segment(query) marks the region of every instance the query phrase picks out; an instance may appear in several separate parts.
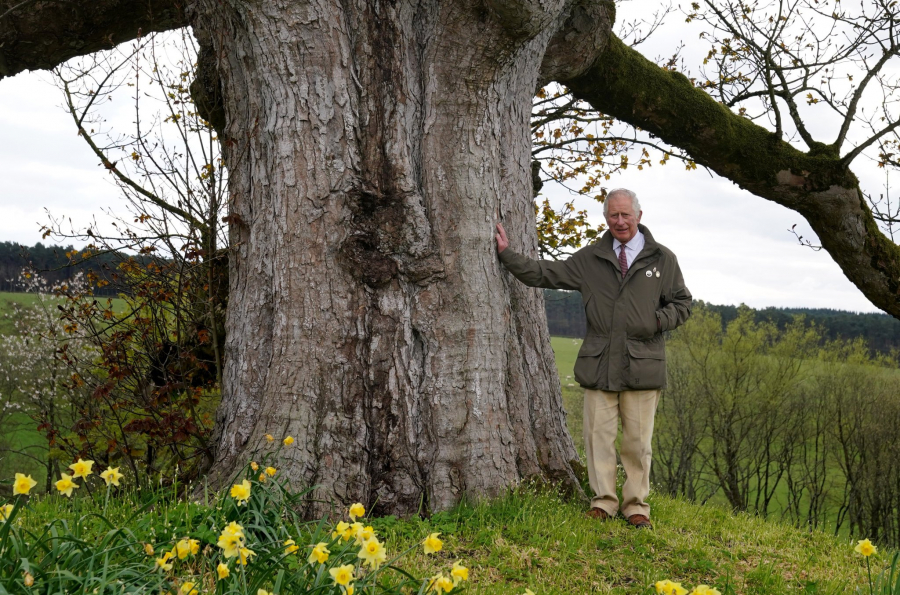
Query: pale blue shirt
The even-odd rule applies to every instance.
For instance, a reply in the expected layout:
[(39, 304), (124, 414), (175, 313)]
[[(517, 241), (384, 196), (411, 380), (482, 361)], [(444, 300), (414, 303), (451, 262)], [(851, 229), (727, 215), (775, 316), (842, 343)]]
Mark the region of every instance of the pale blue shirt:
[[(639, 229), (633, 238), (625, 244), (625, 251), (628, 268), (630, 269), (636, 257), (643, 248), (645, 244), (645, 237)], [(614, 238), (613, 241), (613, 249), (617, 259), (619, 255), (620, 247), (622, 244), (619, 240)]]

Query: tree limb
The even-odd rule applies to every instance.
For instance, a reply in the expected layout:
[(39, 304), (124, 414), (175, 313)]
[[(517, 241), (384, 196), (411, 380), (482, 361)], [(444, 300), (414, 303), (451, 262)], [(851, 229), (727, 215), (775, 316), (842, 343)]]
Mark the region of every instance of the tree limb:
[(179, 28), (189, 25), (180, 0), (27, 0), (0, 0), (0, 80), (26, 70), (50, 69), (71, 58), (106, 49), (148, 33)]
[(880, 231), (860, 189), (858, 179), (845, 165), (834, 147), (819, 146), (805, 153), (778, 138), (769, 131), (737, 115), (699, 89), (680, 73), (663, 70), (612, 35), (606, 50), (584, 74), (562, 81), (574, 94), (602, 112), (641, 128), (686, 151), (694, 160), (757, 195), (797, 211), (807, 220), (820, 239), (822, 245), (849, 278), (871, 302), (893, 316), (900, 318), (900, 249)]

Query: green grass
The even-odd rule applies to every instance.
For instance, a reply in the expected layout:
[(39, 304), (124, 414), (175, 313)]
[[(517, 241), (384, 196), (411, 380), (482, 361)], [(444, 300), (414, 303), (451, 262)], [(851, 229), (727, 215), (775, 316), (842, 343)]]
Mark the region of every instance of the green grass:
[[(585, 517), (583, 504), (525, 487), (490, 502), (464, 504), (426, 519), (398, 519), (394, 517), (368, 519), (387, 546), (389, 557), (410, 547), (412, 551), (397, 564), (418, 578), (428, 577), (460, 560), (471, 569), (469, 593), (519, 595), (528, 587), (539, 595), (554, 593), (651, 594), (654, 582), (667, 578), (688, 587), (704, 584), (717, 587), (723, 594), (851, 593), (865, 581), (865, 565), (849, 542), (744, 515), (734, 515), (714, 507), (701, 507), (653, 493), (654, 531), (631, 530), (622, 519), (603, 523)], [(149, 495), (127, 490), (111, 501), (102, 523), (102, 493), (95, 492), (96, 504), (80, 492), (77, 513), (73, 502), (55, 495), (34, 501), (22, 524), (36, 528), (64, 518), (70, 527), (80, 525), (84, 542), (99, 541), (110, 527), (127, 528), (137, 542), (149, 542), (160, 552), (164, 541), (189, 535), (200, 538), (213, 565), (218, 557), (214, 536), (205, 520), (229, 508), (227, 499), (206, 505), (201, 501), (163, 500), (136, 519), (128, 520)], [(445, 546), (437, 555), (425, 555), (417, 544), (431, 532), (440, 532)], [(884, 567), (890, 553), (881, 551), (872, 560), (877, 571)]]
[(551, 343), (561, 384), (563, 404), (567, 414), (567, 425), (575, 443), (576, 448), (583, 459), (584, 456), (583, 429), (583, 415), (584, 389), (580, 387), (573, 377), (573, 369), (582, 340), (562, 337), (551, 337)]
[(18, 304), (22, 306), (32, 306), (37, 302), (38, 296), (33, 294), (23, 293), (0, 292), (0, 334), (11, 334), (14, 330), (13, 320), (10, 318), (14, 312), (14, 304)]

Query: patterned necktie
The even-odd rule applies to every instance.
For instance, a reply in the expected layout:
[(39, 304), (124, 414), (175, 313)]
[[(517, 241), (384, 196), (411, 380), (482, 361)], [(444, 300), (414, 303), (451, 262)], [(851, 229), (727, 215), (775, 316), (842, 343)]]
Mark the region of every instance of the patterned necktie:
[(625, 250), (625, 244), (621, 244), (620, 249), (619, 257), (618, 259), (623, 279), (627, 273), (628, 267), (627, 260)]

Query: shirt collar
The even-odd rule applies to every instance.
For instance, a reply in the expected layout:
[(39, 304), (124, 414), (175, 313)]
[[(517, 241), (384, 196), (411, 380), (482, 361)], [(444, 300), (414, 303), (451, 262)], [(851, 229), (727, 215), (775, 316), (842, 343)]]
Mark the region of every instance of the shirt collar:
[[(625, 244), (627, 250), (634, 251), (640, 246), (644, 243), (644, 237), (642, 232), (639, 229), (634, 236)], [(613, 249), (617, 254), (622, 243), (617, 239), (613, 237)]]

